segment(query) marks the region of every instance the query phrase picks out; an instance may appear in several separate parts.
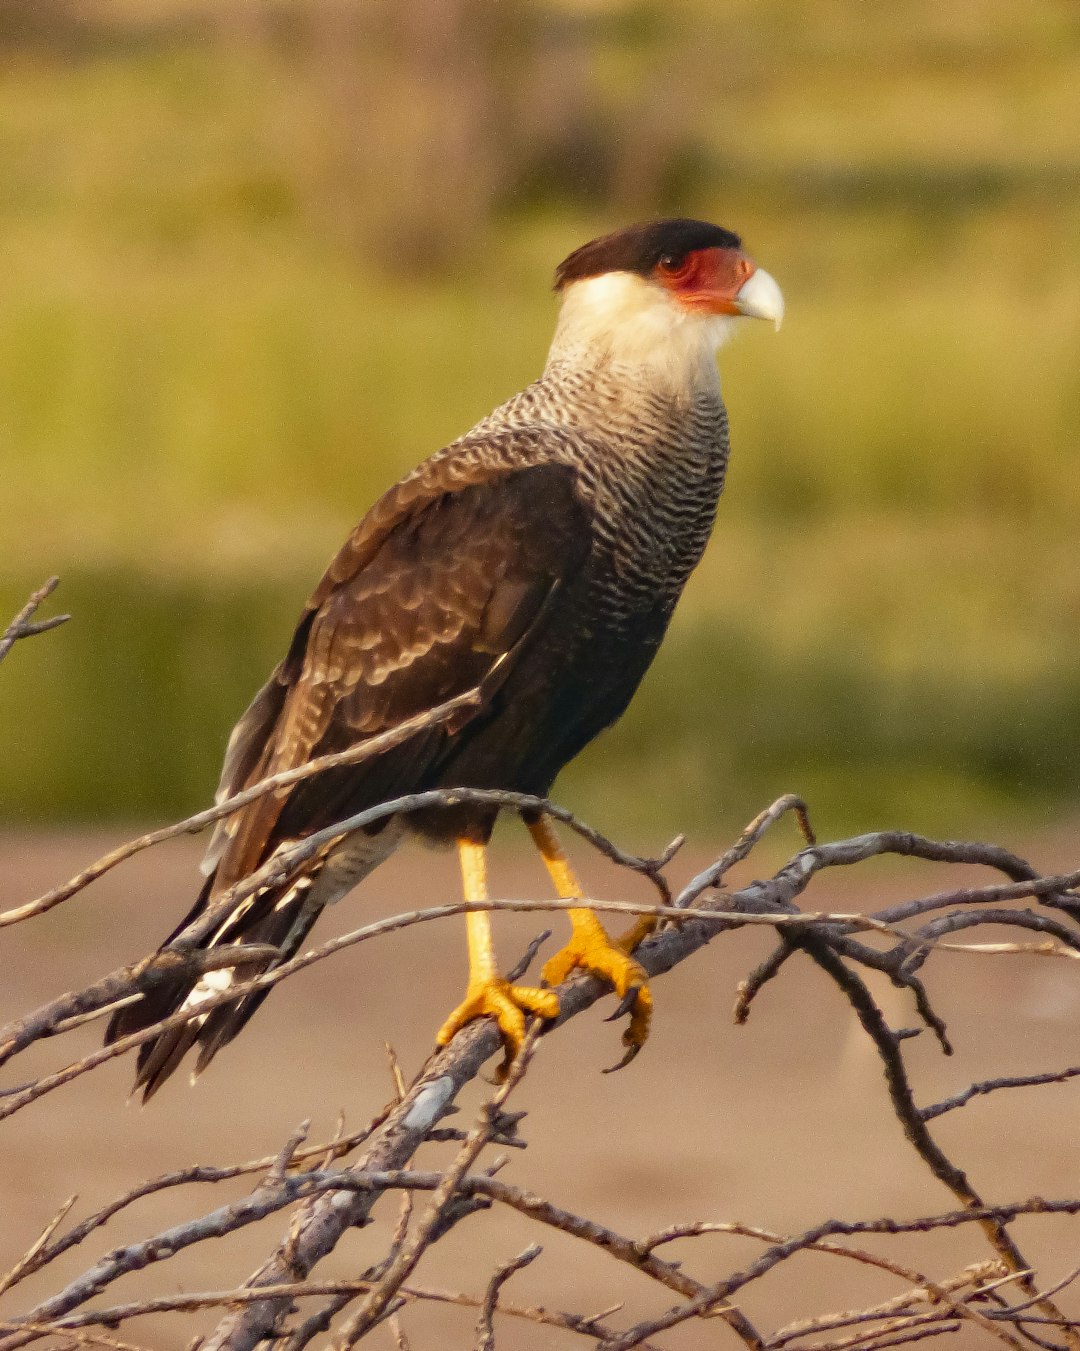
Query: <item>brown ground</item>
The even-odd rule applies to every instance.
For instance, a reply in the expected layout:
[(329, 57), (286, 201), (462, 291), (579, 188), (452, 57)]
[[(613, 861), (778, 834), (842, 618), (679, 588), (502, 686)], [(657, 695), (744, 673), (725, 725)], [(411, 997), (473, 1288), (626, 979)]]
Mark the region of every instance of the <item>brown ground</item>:
[[(546, 1042), (515, 1105), (528, 1108), (526, 1152), (513, 1154), (504, 1176), (625, 1232), (640, 1236), (677, 1220), (735, 1218), (781, 1230), (798, 1230), (826, 1217), (906, 1216), (951, 1208), (952, 1199), (911, 1154), (888, 1107), (880, 1070), (839, 997), (805, 962), (796, 961), (763, 993), (748, 1026), (735, 1029), (728, 1015), (736, 982), (766, 949), (765, 934), (729, 935), (657, 984), (656, 1028), (645, 1054), (623, 1074), (599, 1076), (618, 1055), (618, 1033), (594, 1011)], [(145, 1178), (196, 1161), (222, 1163), (274, 1152), (302, 1119), (311, 1118), (313, 1137), (328, 1135), (341, 1108), (353, 1127), (368, 1119), (390, 1096), (384, 1042), (392, 1042), (408, 1075), (423, 1061), (437, 1023), (460, 994), (464, 967), (462, 922), (457, 918), (353, 949), (288, 982), (192, 1091), (179, 1075), (146, 1110), (125, 1105), (132, 1063), (112, 1062), (4, 1122), (0, 1177), (5, 1210), (0, 1269), (12, 1263), (67, 1196), (78, 1192), (78, 1216)], [(946, 1061), (923, 1035), (907, 1057), (927, 1102), (982, 1077), (1062, 1067), (1077, 1060), (1080, 968), (1058, 960), (941, 955), (929, 967), (931, 989), (957, 1040), (958, 1055)], [(187, 840), (138, 858), (51, 916), (4, 932), (2, 1016), (9, 1018), (155, 945), (189, 902), (199, 844)], [(1080, 1193), (1076, 1123), (1080, 1084), (997, 1094), (940, 1120), (935, 1132), (985, 1194), (1000, 1199)], [(479, 1292), (493, 1267), (538, 1237), (545, 1255), (507, 1289), (510, 1298), (592, 1313), (625, 1299), (632, 1314), (667, 1307), (671, 1298), (611, 1260), (499, 1211), (467, 1220), (428, 1260), (417, 1280)], [(888, 1297), (896, 1282), (865, 1267), (820, 1255), (802, 1257), (744, 1294), (745, 1311), (767, 1329), (793, 1317)], [(239, 1193), (231, 1184), (216, 1190), (191, 1187), (143, 1201), (72, 1258), (13, 1291), (5, 1308), (22, 1311), (120, 1241), (145, 1235)], [(438, 900), (457, 888), (453, 859), (410, 850), (394, 859), (320, 927), (319, 936), (355, 926), (364, 917)], [(237, 1242), (211, 1244), (117, 1288), (114, 1296), (227, 1287), (240, 1281), (283, 1230), (279, 1217)], [(113, 841), (103, 836), (8, 836), (0, 840), (3, 904), (23, 899), (71, 873)], [(902, 869), (872, 865), (829, 878), (811, 896), (816, 907), (867, 907), (957, 882), (960, 875), (913, 863)], [(1080, 1260), (1080, 1223), (1039, 1219), (1017, 1227), (1030, 1258), (1056, 1279)], [(940, 1277), (985, 1254), (974, 1233), (892, 1243), (892, 1256)], [(472, 1346), (473, 1312), (425, 1308), (404, 1315), (415, 1351)], [(539, 870), (507, 834), (497, 841), (492, 884), (505, 894), (546, 894)], [(753, 1243), (719, 1236), (684, 1245), (679, 1255), (700, 1278), (716, 1277), (751, 1256)], [(98, 1042), (92, 1026), (39, 1049), (14, 1067), (8, 1083), (74, 1058)], [(176, 1315), (126, 1325), (121, 1335), (163, 1351), (187, 1346), (197, 1324)], [(325, 1277), (354, 1275), (370, 1260), (387, 1233), (382, 1225), (354, 1236), (320, 1270)], [(512, 1351), (585, 1343), (567, 1334), (504, 1321), (497, 1344)], [(576, 847), (575, 854), (598, 895), (646, 895), (641, 886)], [(1077, 866), (1071, 829), (1028, 842), (1028, 854), (1044, 868)], [(735, 1345), (723, 1326), (712, 1322), (659, 1341), (672, 1347)], [(499, 917), (500, 950), (511, 957), (537, 926), (531, 917)], [(912, 1022), (910, 1008), (890, 988), (877, 989), (896, 1026)], [(671, 869), (677, 881), (706, 860), (699, 850)]]

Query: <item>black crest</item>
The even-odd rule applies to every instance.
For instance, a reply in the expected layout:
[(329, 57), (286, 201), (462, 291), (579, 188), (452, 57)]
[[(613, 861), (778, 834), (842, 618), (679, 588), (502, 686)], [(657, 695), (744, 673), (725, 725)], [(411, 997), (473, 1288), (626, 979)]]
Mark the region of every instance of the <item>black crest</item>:
[(574, 251), (560, 264), (555, 273), (555, 290), (561, 290), (571, 282), (611, 272), (630, 272), (645, 276), (650, 276), (661, 259), (677, 267), (689, 253), (706, 248), (739, 248), (742, 242), (736, 234), (707, 222), (680, 218), (641, 223), (593, 240)]

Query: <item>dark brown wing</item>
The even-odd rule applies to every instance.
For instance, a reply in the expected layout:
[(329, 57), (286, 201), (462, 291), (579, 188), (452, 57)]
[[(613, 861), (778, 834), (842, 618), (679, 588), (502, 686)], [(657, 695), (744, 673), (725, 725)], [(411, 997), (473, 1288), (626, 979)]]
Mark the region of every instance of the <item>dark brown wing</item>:
[[(252, 782), (382, 732), (459, 694), (481, 688), (487, 698), (511, 669), (529, 629), (539, 621), (554, 593), (578, 572), (589, 550), (588, 517), (574, 491), (572, 470), (561, 465), (541, 465), (409, 501), (399, 516), (388, 519), (386, 498), (367, 518), (332, 564), (301, 618), (289, 655), (246, 713), (231, 740), (220, 792), (231, 793)], [(228, 834), (212, 842), (210, 859), (217, 868), (216, 891), (254, 870), (281, 841), (332, 824), (344, 813), (415, 789), (447, 740), (447, 730), (437, 728), (370, 762), (302, 781), (285, 794), (262, 797), (232, 819)], [(462, 730), (471, 716), (465, 711), (454, 730)]]
[[(435, 459), (427, 486), (410, 477), (379, 502), (336, 557), (306, 608), (287, 656), (242, 718), (230, 740), (218, 794), (223, 798), (264, 777), (373, 736), (464, 692), (481, 691), (480, 705), (463, 711), (455, 725), (432, 728), (373, 760), (321, 774), (254, 801), (220, 826), (207, 854), (208, 882), (181, 928), (198, 916), (215, 896), (257, 868), (281, 842), (333, 824), (358, 809), (422, 787), (454, 738), (468, 735), (470, 723), (485, 716), (486, 703), (528, 650), (529, 637), (543, 629), (555, 595), (577, 574), (589, 553), (589, 515), (575, 494), (572, 469), (555, 465), (536, 466), (474, 481), (441, 481)], [(307, 876), (251, 896), (226, 918), (204, 946), (248, 940), (279, 945), (283, 961), (296, 950), (319, 914), (310, 897), (322, 860), (315, 860)], [(265, 996), (265, 990), (155, 1038), (140, 1047), (137, 1082), (148, 1097), (169, 1076), (194, 1042), (201, 1045), (199, 1068), (243, 1026)], [(107, 1041), (137, 1030), (180, 1008), (193, 993), (191, 981), (179, 981), (120, 1011), (109, 1024)]]

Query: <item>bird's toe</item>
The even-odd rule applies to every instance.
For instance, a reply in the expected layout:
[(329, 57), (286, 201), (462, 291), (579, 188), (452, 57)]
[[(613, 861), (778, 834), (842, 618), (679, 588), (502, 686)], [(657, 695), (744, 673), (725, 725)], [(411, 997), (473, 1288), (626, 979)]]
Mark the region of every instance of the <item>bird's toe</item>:
[(580, 968), (610, 983), (621, 1001), (608, 1021), (613, 1021), (629, 1013), (630, 1021), (623, 1034), (623, 1043), (629, 1049), (621, 1064), (625, 1064), (637, 1054), (649, 1035), (653, 1003), (646, 972), (640, 964), (623, 949), (622, 943), (613, 943), (598, 923), (595, 928), (580, 926), (567, 945), (550, 959), (543, 968), (543, 978), (550, 985), (558, 985), (575, 969)]
[(444, 1022), (437, 1035), (437, 1044), (444, 1047), (468, 1022), (481, 1017), (495, 1018), (505, 1045), (508, 1063), (519, 1051), (526, 1034), (526, 1014), (532, 1014), (547, 1020), (558, 1018), (560, 1001), (553, 990), (514, 985), (497, 975), (470, 985), (463, 1000)]

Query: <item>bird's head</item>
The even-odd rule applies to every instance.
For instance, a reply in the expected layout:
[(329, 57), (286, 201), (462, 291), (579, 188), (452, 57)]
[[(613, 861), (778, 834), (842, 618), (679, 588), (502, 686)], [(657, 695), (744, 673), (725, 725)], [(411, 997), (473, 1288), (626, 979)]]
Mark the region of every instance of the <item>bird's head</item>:
[(740, 317), (769, 319), (779, 328), (784, 312), (783, 298), (776, 281), (744, 252), (738, 235), (715, 225), (690, 219), (671, 219), (638, 224), (589, 242), (569, 255), (556, 270), (555, 287), (563, 302), (553, 352), (646, 366), (666, 373), (679, 384), (703, 370), (715, 371), (714, 356)]

